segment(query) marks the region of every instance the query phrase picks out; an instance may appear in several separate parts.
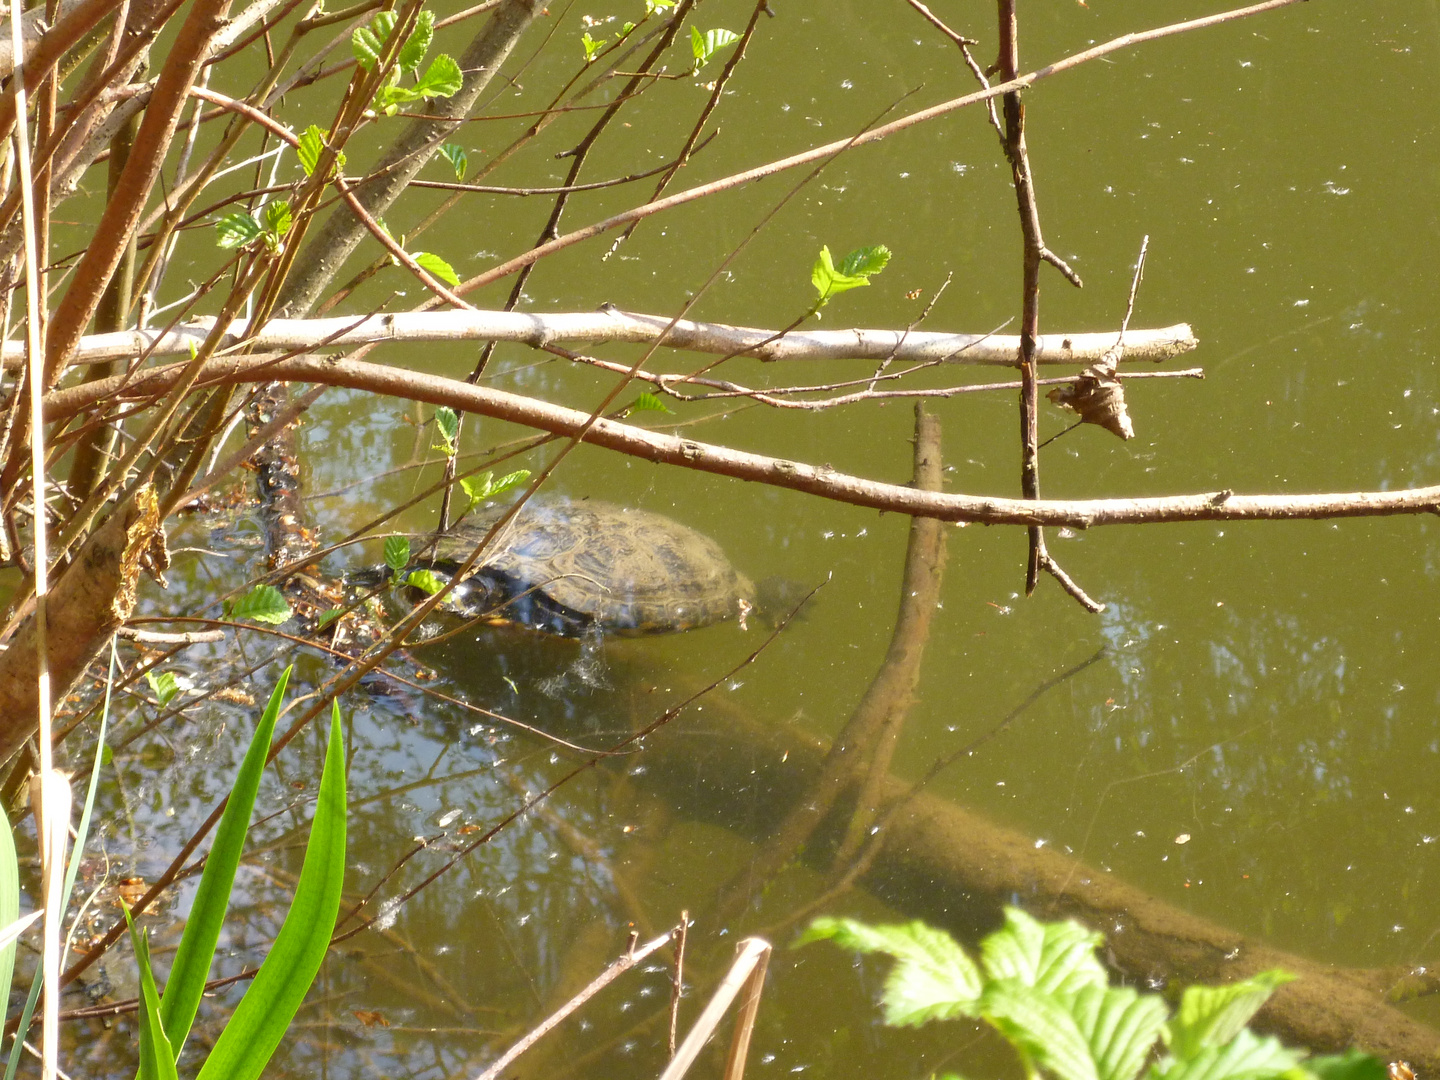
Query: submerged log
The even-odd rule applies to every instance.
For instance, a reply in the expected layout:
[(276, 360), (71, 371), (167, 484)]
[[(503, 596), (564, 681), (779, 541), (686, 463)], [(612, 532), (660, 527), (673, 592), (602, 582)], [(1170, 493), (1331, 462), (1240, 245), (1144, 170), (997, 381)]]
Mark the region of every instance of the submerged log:
[[(1002, 904), (1018, 904), (1041, 918), (1073, 918), (1106, 935), (1108, 962), (1131, 981), (1170, 986), (1233, 981), (1275, 967), (1300, 977), (1276, 993), (1256, 1023), (1295, 1045), (1328, 1051), (1358, 1045), (1385, 1058), (1409, 1060), (1417, 1071), (1440, 1071), (1440, 1033), (1387, 1002), (1383, 976), (1327, 964), (1283, 950), (1190, 913), (1107, 873), (1048, 847), (1037, 848), (1033, 838), (923, 791), (889, 822), (883, 847), (859, 883), (909, 917), (921, 917), (971, 939), (998, 926)], [(643, 780), (687, 817), (729, 827), (761, 841), (821, 776), (827, 744), (802, 732), (762, 724), (712, 700), (706, 702), (704, 732), (685, 721), (683, 734), (659, 738), (647, 751)], [(912, 785), (891, 775), (885, 783), (885, 800), (904, 799)], [(823, 863), (829, 853), (814, 844), (804, 854)]]

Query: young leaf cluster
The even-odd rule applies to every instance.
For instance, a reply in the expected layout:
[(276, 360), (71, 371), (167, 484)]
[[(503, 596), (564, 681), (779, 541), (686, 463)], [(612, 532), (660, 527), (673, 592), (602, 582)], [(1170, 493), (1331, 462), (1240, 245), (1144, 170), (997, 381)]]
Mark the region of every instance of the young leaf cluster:
[(245, 211), (238, 211), (225, 214), (215, 222), (218, 246), (225, 249), (248, 247), (257, 241), (262, 241), (269, 252), (273, 255), (281, 250), (283, 238), (290, 230), (292, 223), (292, 213), (289, 201), (276, 199), (269, 202), (260, 208), (258, 217)]
[(461, 487), (469, 498), (468, 512), (484, 501), (495, 497), (525, 482), (532, 475), (530, 470), (520, 469), (495, 479), (492, 472), (488, 471), (477, 477), (465, 477), (460, 480)]
[[(435, 20), (433, 12), (421, 10), (414, 28), (400, 48), (394, 64), (375, 95), (371, 108), (374, 113), (392, 117), (400, 106), (432, 98), (451, 97), (462, 88), (462, 76), (457, 62), (447, 54), (438, 54), (421, 75), (419, 71), (433, 40)], [(380, 61), (397, 21), (394, 11), (377, 12), (368, 25), (356, 29), (352, 35), (352, 52), (358, 64), (367, 71), (373, 71)], [(410, 87), (401, 84), (407, 73), (416, 79)]]
[(420, 589), (429, 595), (434, 595), (443, 587), (443, 583), (431, 570), (423, 568), (408, 569), (411, 559), (411, 546), (408, 537), (396, 534), (387, 537), (384, 543), (384, 557), (387, 568), (392, 572), (391, 584), (394, 589), (403, 586), (412, 586)]
[(437, 407), (434, 417), (439, 441), (432, 445), (432, 449), (440, 450), (448, 457), (454, 457), (457, 451), (456, 441), (459, 433), (459, 422), (458, 417), (454, 410), (446, 406)]
[(691, 41), (694, 64), (692, 74), (697, 73), (712, 57), (715, 52), (739, 40), (739, 35), (731, 31), (721, 28), (712, 29), (702, 33), (698, 28), (691, 26)]
[(874, 245), (853, 250), (843, 258), (837, 268), (827, 246), (822, 246), (818, 258), (812, 268), (811, 280), (818, 293), (817, 308), (825, 306), (832, 297), (855, 288), (868, 286), (870, 277), (881, 272), (889, 262), (892, 254), (885, 245)]
[(978, 964), (947, 934), (921, 922), (877, 926), (842, 918), (816, 919), (796, 944), (828, 939), (856, 952), (885, 954), (897, 960), (884, 985), (882, 1003), (886, 1024), (913, 1027), (934, 1020), (969, 1018), (989, 1023), (1016, 1049), (1028, 1076), (1073, 1080), (1385, 1080), (1385, 1066), (1375, 1058), (1359, 1053), (1315, 1058), (1251, 1031), (1246, 1025), (1274, 991), (1292, 977), (1274, 970), (1222, 987), (1189, 987), (1174, 1015), (1163, 998), (1127, 987), (1112, 987), (1096, 954), (1103, 938), (1072, 921), (1041, 924), (1018, 909), (1006, 909), (1004, 927), (982, 941)]
[[(328, 141), (328, 133), (311, 123), (298, 139), (297, 153), (300, 163), (307, 177), (313, 175), (317, 167), (322, 153)], [(335, 165), (340, 168), (344, 167), (347, 159), (342, 151), (335, 154)]]

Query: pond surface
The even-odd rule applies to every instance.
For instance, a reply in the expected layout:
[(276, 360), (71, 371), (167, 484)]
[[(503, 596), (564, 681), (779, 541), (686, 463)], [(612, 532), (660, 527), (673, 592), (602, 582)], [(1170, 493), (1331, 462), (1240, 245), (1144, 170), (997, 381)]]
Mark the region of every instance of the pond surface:
[[(993, 740), (935, 778), (930, 791), (1184, 910), (1323, 963), (1374, 969), (1440, 960), (1439, 566), (1430, 516), (1331, 522), (1168, 525), (1049, 533), (1053, 555), (1107, 609), (1090, 616), (1048, 580), (1024, 599), (1024, 530), (950, 527), (944, 592), (893, 771), (908, 779), (989, 729), (1044, 682), (1107, 647), (1103, 658), (1047, 692)], [(1039, 84), (1025, 99), (1045, 238), (1085, 279), (1083, 292), (1044, 272), (1042, 332), (1112, 330), (1122, 316), (1142, 235), (1151, 245), (1133, 326), (1194, 325), (1206, 378), (1130, 385), (1133, 442), (1086, 426), (1042, 451), (1042, 492), (1051, 497), (1397, 489), (1440, 479), (1436, 271), (1440, 6), (1314, 3), (1120, 53)], [(824, 892), (828, 876), (810, 863), (787, 866), (726, 920), (714, 914), (715, 893), (756, 858), (754, 821), (771, 810), (732, 758), (770, 745), (724, 738), (726, 730), (792, 732), (796, 746), (840, 732), (883, 660), (895, 618), (909, 520), (582, 448), (565, 459), (553, 490), (657, 510), (714, 537), (748, 575), (826, 583), (803, 616), (743, 670), (725, 677), (766, 635), (727, 624), (671, 637), (608, 640), (596, 656), (571, 643), (494, 629), (421, 655), (443, 692), (592, 748), (611, 745), (713, 679), (720, 687), (653, 737), (657, 751), (588, 770), (331, 956), (273, 1074), (468, 1078), (623, 950), (631, 926), (646, 938), (691, 913), (690, 1016), (746, 931), (771, 927), (783, 946), (790, 914)], [(827, 307), (822, 327), (907, 325), (952, 273), (926, 328), (983, 333), (1017, 317), (1020, 241), (1008, 168), (981, 113), (973, 109), (840, 156), (774, 216), (700, 300), (691, 317), (780, 328), (807, 310), (814, 254), (884, 242), (895, 254), (884, 274)], [(352, 793), (350, 896), (366, 895), (421, 836), (432, 843), (378, 889), (382, 906), (584, 759), (553, 743), (412, 692), (346, 698)], [(681, 175), (687, 186), (834, 139), (971, 88), (957, 51), (903, 3), (784, 3), (762, 24), (717, 118), (721, 135)], [(895, 1033), (878, 1025), (878, 969), (819, 946), (774, 958), (750, 1061), (752, 1077), (1006, 1073), (1003, 1050), (964, 1027)], [(600, 240), (542, 263), (527, 287), (528, 309), (674, 312), (801, 178), (788, 173), (648, 222), (606, 263)], [(227, 786), (255, 713), (212, 703), (115, 751), (121, 781), (102, 790), (107, 850), (135, 873), (153, 877)], [(428, 410), (334, 391), (300, 431), (314, 518), (335, 539), (437, 479)], [(663, 430), (903, 484), (911, 474), (912, 409), (899, 401), (817, 413), (688, 404), (631, 418)], [(506, 1075), (624, 1077), (659, 1073), (670, 986), (661, 953)], [(224, 974), (256, 961), (282, 918), (318, 773), (319, 739), (307, 737), (262, 791), (263, 847), (242, 874), (243, 909), (225, 945)], [(1014, 392), (940, 400), (948, 491), (1019, 493)], [(146, 599), (150, 612), (192, 611), (257, 569), (253, 522), (205, 517), (178, 529), (174, 588)], [(1200, 13), (1157, 2), (1022, 5), (1022, 69), (1124, 33)], [(424, 241), (466, 276), (531, 244), (551, 204), (477, 196)], [(586, 176), (619, 176), (674, 152), (707, 92), (687, 79), (643, 98), (592, 159)], [(489, 384), (590, 409), (611, 382), (518, 346), (498, 348)], [(490, 183), (558, 183), (591, 113), (563, 120)], [(742, 359), (721, 372), (746, 383), (824, 382), (868, 375), (860, 361), (772, 368)], [(540, 108), (576, 60), (557, 50), (535, 62), (492, 112)], [(124, 1073), (129, 1019), (110, 1033), (75, 1027), (74, 1070)], [(823, 910), (889, 919), (946, 907), (934, 894), (879, 900), (858, 889), (828, 900)], [(292, 651), (255, 638), (240, 686), (261, 702)], [(477, 348), (429, 346), (383, 353), (386, 360), (464, 376)], [(564, 221), (571, 228), (642, 201), (635, 185), (575, 198)], [(934, 10), (993, 51), (993, 5), (939, 3)], [(496, 121), (462, 133), (473, 164), (508, 143), (522, 121)], [(472, 419), (461, 448), (478, 453), (523, 433)], [(740, 30), (749, 5), (710, 0), (697, 21)], [(560, 35), (579, 37), (581, 17), (635, 12), (553, 5)], [(955, 925), (992, 926), (998, 909), (958, 898)], [(199, 648), (175, 665), (202, 683), (218, 677)], [(391, 224), (403, 231), (435, 198), (418, 191)], [(302, 688), (330, 674), (326, 661), (299, 656)], [(417, 532), (435, 520), (431, 500), (401, 518)], [(361, 291), (353, 311), (398, 285), (394, 275)], [(1042, 439), (1071, 422), (1045, 404)], [(378, 543), (329, 567), (379, 560)], [(500, 307), (508, 280), (471, 300)], [(150, 715), (122, 704), (122, 733)], [(127, 960), (106, 964), (119, 997)], [(931, 384), (994, 378), (946, 371)]]

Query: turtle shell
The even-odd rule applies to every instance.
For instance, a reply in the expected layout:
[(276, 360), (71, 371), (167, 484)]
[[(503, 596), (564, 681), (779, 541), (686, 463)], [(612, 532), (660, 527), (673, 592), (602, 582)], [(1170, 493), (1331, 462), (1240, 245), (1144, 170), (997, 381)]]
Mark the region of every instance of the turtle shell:
[[(683, 631), (741, 615), (754, 603), (754, 584), (734, 568), (715, 541), (663, 515), (597, 501), (546, 498), (530, 500), (516, 515), (467, 577), (475, 584), (482, 578), (491, 605), (522, 596), (539, 600), (547, 610), (545, 617), (499, 613), (500, 620), (522, 622), (555, 632), (575, 634), (592, 625), (606, 631), (639, 634)], [(436, 546), (438, 560), (461, 564), (506, 511), (505, 507), (488, 508), (453, 528)], [(511, 608), (524, 612), (519, 601)]]

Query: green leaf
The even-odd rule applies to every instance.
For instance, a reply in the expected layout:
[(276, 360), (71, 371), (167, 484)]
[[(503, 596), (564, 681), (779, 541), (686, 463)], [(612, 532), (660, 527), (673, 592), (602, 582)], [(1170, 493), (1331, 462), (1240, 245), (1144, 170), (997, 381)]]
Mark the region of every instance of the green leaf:
[(419, 14), (415, 27), (402, 47), (397, 60), (397, 66), (402, 70), (408, 71), (417, 69), (421, 63), (433, 40), (435, 20), (434, 12), (423, 10)]
[(582, 37), (581, 42), (585, 55), (585, 61), (587, 64), (595, 60), (599, 52), (606, 42), (606, 39), (594, 39), (587, 30)]
[(663, 10), (676, 7), (677, 0), (645, 0), (645, 7), (647, 16)]
[(158, 1014), (159, 1002), (148, 947), (148, 934), (135, 928), (129, 910), (125, 907), (124, 912), (138, 969), (141, 988), (139, 1074), (140, 1080), (178, 1080), (173, 1049), (166, 1036)]
[(812, 282), (819, 295), (818, 306), (823, 306), (833, 297), (851, 289), (868, 285), (870, 276), (882, 270), (889, 260), (890, 253), (882, 244), (854, 250), (843, 259), (840, 268), (836, 267), (827, 246), (823, 246), (812, 269)]
[(346, 814), (345, 757), (338, 701), (332, 705), (332, 721), (316, 811), (293, 902), (271, 950), (199, 1072), (197, 1080), (258, 1080), (321, 968), (336, 922), (344, 883), (346, 856)]
[(713, 29), (702, 33), (692, 24), (691, 31), (692, 52), (695, 60), (695, 70), (697, 71), (711, 59), (715, 51), (739, 40), (739, 35), (722, 28)]
[(457, 182), (463, 182), (468, 169), (468, 155), (465, 149), (456, 144), (446, 143), (441, 146), (439, 152), (450, 164), (454, 172)]
[(224, 249), (232, 249), (245, 246), (261, 237), (263, 230), (259, 222), (248, 212), (239, 211), (225, 214), (215, 222), (218, 246)]
[(373, 17), (369, 26), (359, 28), (352, 33), (352, 53), (361, 67), (368, 71), (372, 71), (378, 62), (386, 41), (393, 29), (397, 18), (393, 11), (381, 11)]
[(885, 1022), (893, 1026), (918, 1026), (930, 1020), (975, 1015), (982, 987), (979, 970), (949, 934), (920, 922), (873, 926), (849, 919), (824, 917), (814, 920), (797, 941), (796, 947), (827, 938), (844, 948), (863, 953), (879, 952), (893, 957), (898, 961), (886, 981), (883, 996)]
[(532, 475), (530, 470), (521, 469), (505, 475), (498, 480), (493, 480), (493, 473), (488, 471), (478, 477), (462, 477), (460, 483), (470, 501), (470, 508), (488, 499), (492, 498), (525, 482)]
[(345, 613), (345, 608), (335, 607), (326, 611), (320, 615), (316, 625), (316, 629), (323, 629), (338, 618)]
[(669, 414), (673, 414), (673, 410), (666, 406), (664, 402), (655, 394), (643, 391), (632, 404), (625, 410), (626, 414), (639, 411), (655, 411)]
[(307, 176), (313, 175), (318, 163), (325, 144), (325, 132), (316, 125), (310, 124), (301, 135), (296, 149), (299, 160)]
[(430, 64), (413, 89), (419, 97), (430, 98), (447, 98), (459, 92), (463, 84), (463, 79), (458, 63), (447, 54), (439, 54)]
[(1104, 938), (1072, 921), (1041, 924), (1017, 908), (1006, 908), (1005, 914), (1006, 925), (981, 942), (981, 952), (987, 974), (993, 979), (1008, 979), (1052, 993), (1077, 991), (1085, 986), (1108, 986), (1108, 975), (1094, 954)]
[(287, 234), (291, 228), (292, 220), (291, 206), (287, 200), (272, 200), (261, 209), (261, 221), (266, 233), (278, 238)]
[(882, 271), (890, 261), (891, 253), (885, 245), (873, 245), (856, 249), (847, 254), (838, 268), (840, 273), (849, 276), (859, 276), (868, 277)]
[(404, 580), (404, 584), (419, 588), (428, 595), (433, 595), (437, 593), (443, 588), (444, 584), (432, 571), (423, 568), (410, 571)]
[(235, 778), (209, 853), (169, 975), (159, 1010), (164, 1031), (176, 1059), (186, 1040), (198, 1009), (225, 917), (277, 720), (293, 668), (287, 667), (282, 673), (263, 712)]
[(1165, 1001), (1157, 995), (1141, 995), (1131, 987), (1116, 988), (1088, 986), (1073, 994), (1065, 996), (1071, 1014), (1089, 1047), (1099, 1080), (1134, 1080), (1162, 1032), (1168, 1013)]
[(453, 456), (456, 452), (456, 441), (459, 431), (459, 422), (458, 417), (454, 410), (448, 407), (442, 406), (437, 408), (434, 417), (438, 433), (443, 441), (431, 448), (443, 451), (448, 456)]
[(1304, 1070), (1319, 1080), (1386, 1080), (1388, 1073), (1385, 1062), (1361, 1051), (1352, 1048), (1343, 1054), (1312, 1057), (1303, 1064)]
[(1167, 1027), (1166, 1040), (1173, 1055), (1182, 1058), (1194, 1057), (1203, 1047), (1219, 1047), (1231, 1041), (1278, 988), (1293, 980), (1294, 976), (1279, 970), (1271, 970), (1257, 974), (1249, 979), (1219, 987), (1193, 986), (1185, 988), (1179, 1008)]
[(410, 542), (408, 538), (402, 535), (394, 534), (384, 540), (384, 557), (387, 567), (397, 573), (405, 569), (410, 560)]
[(416, 263), (434, 277), (452, 287), (459, 287), (460, 279), (449, 263), (439, 256), (428, 252), (416, 252), (411, 255)]
[(1301, 1057), (1300, 1052), (1287, 1049), (1274, 1037), (1260, 1037), (1243, 1028), (1232, 1041), (1223, 1047), (1206, 1047), (1190, 1058), (1168, 1057), (1150, 1070), (1149, 1080), (1274, 1080), (1297, 1067)]
[(981, 1012), (1028, 1060), (1061, 1080), (1098, 1080), (1098, 1071), (1088, 1043), (1065, 1002), (1058, 996), (1014, 978), (1003, 978), (987, 983), (981, 999)]
[(248, 593), (234, 602), (229, 611), (230, 617), (234, 619), (248, 619), (270, 625), (279, 625), (288, 620), (294, 613), (278, 589), (268, 584), (261, 584), (256, 586)]
[(174, 674), (168, 671), (157, 674), (152, 670), (145, 673), (145, 677), (147, 682), (162, 708), (168, 705), (179, 691), (179, 686)]

